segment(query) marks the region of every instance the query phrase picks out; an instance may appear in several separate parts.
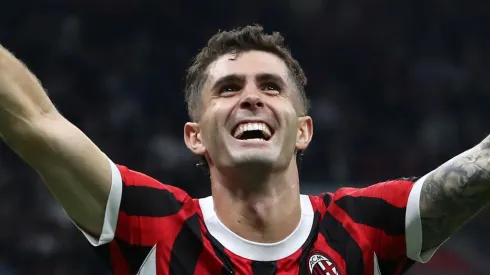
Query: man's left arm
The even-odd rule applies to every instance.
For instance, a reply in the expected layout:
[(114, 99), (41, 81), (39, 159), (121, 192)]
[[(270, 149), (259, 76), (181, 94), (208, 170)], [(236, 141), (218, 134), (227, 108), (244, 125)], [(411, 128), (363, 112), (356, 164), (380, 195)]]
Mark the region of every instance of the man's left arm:
[(464, 152), (445, 163), (427, 175), (422, 185), (420, 195), (420, 214), (422, 229), (422, 251), (427, 251), (437, 247), (447, 239), (486, 206), (490, 201), (490, 136), (489, 136), (476, 146)]

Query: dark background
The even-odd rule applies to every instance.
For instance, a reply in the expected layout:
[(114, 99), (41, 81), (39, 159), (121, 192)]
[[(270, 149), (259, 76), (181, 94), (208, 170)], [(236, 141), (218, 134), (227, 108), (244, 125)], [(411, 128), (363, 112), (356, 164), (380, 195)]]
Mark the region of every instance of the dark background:
[[(269, 31), (281, 31), (309, 78), (307, 92), (312, 102), (315, 136), (302, 164), (301, 175), (303, 193), (316, 193), (335, 190), (339, 186), (360, 186), (402, 176), (422, 176), (456, 154), (476, 144), (490, 133), (490, 1), (465, 1), (427, 0), (396, 1), (382, 0), (359, 1), (349, 0), (253, 0), (161, 1), (85, 0), (56, 2), (13, 0), (0, 8), (0, 42), (24, 61), (41, 80), (60, 111), (87, 134), (116, 162), (146, 173), (166, 183), (181, 187), (194, 196), (209, 195), (209, 180), (195, 166), (197, 161), (183, 144), (183, 126), (187, 119), (183, 96), (184, 74), (190, 60), (217, 30), (259, 22)], [(54, 274), (59, 275), (106, 274), (106, 271), (81, 235), (67, 218), (36, 175), (4, 145), (0, 146), (0, 275), (27, 274)], [(490, 213), (481, 214), (443, 247), (430, 263), (412, 268), (412, 274), (490, 274)]]

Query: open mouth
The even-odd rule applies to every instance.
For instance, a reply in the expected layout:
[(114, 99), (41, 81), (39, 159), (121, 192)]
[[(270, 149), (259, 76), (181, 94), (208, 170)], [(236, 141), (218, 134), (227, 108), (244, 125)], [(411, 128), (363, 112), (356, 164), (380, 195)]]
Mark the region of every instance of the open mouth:
[(232, 132), (232, 136), (237, 139), (242, 140), (263, 140), (267, 141), (271, 138), (273, 134), (273, 130), (266, 124), (262, 122), (249, 122), (245, 123), (240, 123)]

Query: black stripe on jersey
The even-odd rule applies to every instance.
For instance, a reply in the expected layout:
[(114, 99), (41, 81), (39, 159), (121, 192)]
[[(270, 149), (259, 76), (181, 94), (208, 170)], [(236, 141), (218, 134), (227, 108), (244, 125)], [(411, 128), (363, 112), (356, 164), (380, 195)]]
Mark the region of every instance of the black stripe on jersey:
[(277, 271), (277, 262), (275, 261), (261, 262), (263, 261), (252, 261), (252, 274), (255, 275), (275, 275)]
[(164, 217), (176, 214), (182, 206), (182, 202), (178, 201), (172, 193), (167, 190), (154, 188), (143, 186), (127, 186), (123, 183), (123, 187), (120, 210), (130, 216)]
[(128, 264), (131, 274), (136, 274), (147, 257), (151, 251), (153, 247), (152, 246), (148, 246), (132, 245), (116, 238), (116, 243), (118, 244), (119, 248), (125, 259)]
[(317, 238), (318, 234), (318, 225), (320, 217), (320, 212), (315, 210), (312, 228), (312, 229), (307, 239), (301, 248), (301, 253), (299, 262), (300, 268), (300, 275), (309, 275), (308, 268), (308, 259), (311, 249), (313, 246)]
[(203, 249), (203, 242), (200, 230), (200, 226), (198, 214), (194, 214), (185, 221), (175, 240), (171, 253), (169, 272), (170, 275), (175, 275), (194, 274), (195, 269), (201, 253)]
[(221, 272), (221, 274), (235, 274), (235, 269), (232, 261), (226, 252), (224, 246), (220, 243), (207, 231), (205, 235), (207, 239), (209, 239), (212, 245), (215, 255), (220, 259), (223, 264), (223, 268)]
[(364, 197), (359, 197), (345, 196), (334, 202), (347, 213), (354, 222), (383, 230), (387, 234), (393, 236), (405, 235), (405, 215), (406, 209), (405, 207), (401, 208), (395, 206), (380, 198)]
[(325, 193), (323, 197), (323, 202), (326, 208), (330, 205), (332, 198), (330, 194), (326, 193)]
[(361, 248), (349, 233), (338, 220), (336, 220), (328, 211), (321, 221), (320, 228), (321, 232), (329, 246), (337, 252), (345, 261), (347, 274), (352, 275), (360, 275), (364, 274), (364, 263), (363, 254)]

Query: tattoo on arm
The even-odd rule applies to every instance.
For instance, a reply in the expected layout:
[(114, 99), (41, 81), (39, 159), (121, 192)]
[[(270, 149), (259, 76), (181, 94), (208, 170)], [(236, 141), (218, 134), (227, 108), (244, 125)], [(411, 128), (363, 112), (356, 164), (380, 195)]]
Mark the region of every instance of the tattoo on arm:
[(423, 233), (422, 250), (430, 249), (439, 245), (464, 225), (470, 219), (476, 215), (490, 200), (490, 135), (478, 145), (471, 149), (455, 157), (438, 168), (428, 175), (422, 187), (420, 202), (420, 209)]

